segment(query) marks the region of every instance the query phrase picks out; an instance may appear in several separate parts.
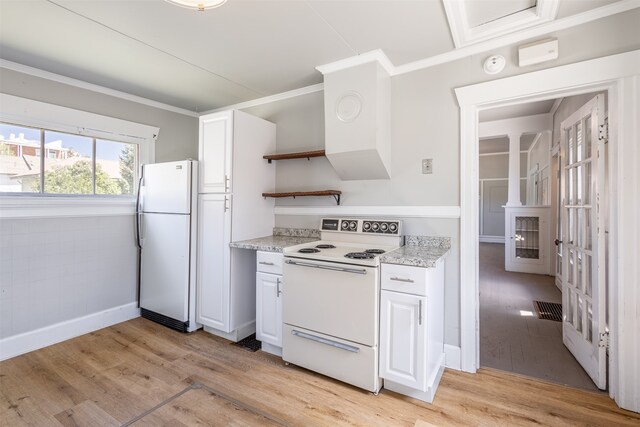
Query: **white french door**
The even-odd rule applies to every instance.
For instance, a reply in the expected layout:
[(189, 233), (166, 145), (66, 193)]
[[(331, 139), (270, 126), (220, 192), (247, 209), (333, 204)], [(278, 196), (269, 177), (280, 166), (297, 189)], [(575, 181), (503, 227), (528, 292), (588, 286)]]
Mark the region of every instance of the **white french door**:
[(607, 329), (606, 320), (604, 212), (599, 200), (604, 200), (604, 141), (599, 138), (599, 132), (604, 124), (604, 95), (598, 95), (561, 123), (561, 231), (562, 239), (558, 242), (561, 253), (563, 309), (563, 342), (601, 390), (606, 388), (606, 349), (604, 337)]

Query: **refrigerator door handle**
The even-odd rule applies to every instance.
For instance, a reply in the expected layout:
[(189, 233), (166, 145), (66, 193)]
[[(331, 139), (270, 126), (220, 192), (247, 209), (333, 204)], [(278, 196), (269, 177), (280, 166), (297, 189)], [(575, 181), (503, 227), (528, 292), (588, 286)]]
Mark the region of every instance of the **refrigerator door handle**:
[(142, 231), (141, 231), (143, 211), (142, 202), (142, 197), (143, 177), (141, 176), (138, 183), (138, 188), (136, 200), (136, 242), (139, 249), (142, 249)]
[(143, 249), (144, 243), (144, 212), (140, 212), (136, 215), (137, 221), (136, 220), (137, 226), (137, 244), (139, 249)]

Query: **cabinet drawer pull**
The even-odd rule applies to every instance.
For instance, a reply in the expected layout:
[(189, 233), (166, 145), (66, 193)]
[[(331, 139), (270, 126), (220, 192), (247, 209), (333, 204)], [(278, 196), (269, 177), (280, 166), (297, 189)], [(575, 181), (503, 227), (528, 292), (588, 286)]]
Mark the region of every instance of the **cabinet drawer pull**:
[(390, 280), (395, 281), (410, 283), (414, 283), (414, 280), (410, 279), (395, 277), (391, 277)]
[(422, 325), (422, 300), (419, 300), (419, 325)]
[(295, 330), (292, 330), (291, 333), (295, 336), (313, 341), (340, 349), (348, 351), (354, 353), (358, 353), (360, 348), (348, 345), (335, 341), (320, 337)]
[(281, 281), (280, 278), (277, 278), (276, 281), (277, 288), (276, 289), (277, 293), (277, 297), (279, 297), (282, 292), (280, 288)]
[(264, 265), (270, 266), (274, 266), (275, 264), (272, 262), (270, 262), (260, 261), (259, 264)]

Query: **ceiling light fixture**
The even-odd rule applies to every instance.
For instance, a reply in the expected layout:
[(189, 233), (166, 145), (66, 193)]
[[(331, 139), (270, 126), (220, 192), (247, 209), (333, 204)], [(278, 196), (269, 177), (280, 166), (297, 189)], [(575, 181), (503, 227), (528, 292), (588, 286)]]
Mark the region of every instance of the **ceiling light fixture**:
[(178, 6), (195, 10), (202, 11), (219, 7), (223, 5), (228, 0), (164, 0)]
[(500, 55), (492, 55), (485, 60), (483, 66), (485, 73), (492, 75), (501, 72), (505, 68), (506, 62), (505, 58)]

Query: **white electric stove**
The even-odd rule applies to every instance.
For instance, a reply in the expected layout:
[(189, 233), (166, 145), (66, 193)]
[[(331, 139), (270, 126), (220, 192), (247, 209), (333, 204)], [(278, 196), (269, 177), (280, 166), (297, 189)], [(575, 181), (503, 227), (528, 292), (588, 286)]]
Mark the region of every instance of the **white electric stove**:
[(379, 255), (397, 248), (403, 244), (402, 223), (396, 220), (342, 219), (327, 218), (321, 221), (321, 240), (284, 249), (285, 264), (283, 270), (283, 360), (310, 369), (376, 393), (382, 385), (378, 375), (378, 352), (380, 276)]

